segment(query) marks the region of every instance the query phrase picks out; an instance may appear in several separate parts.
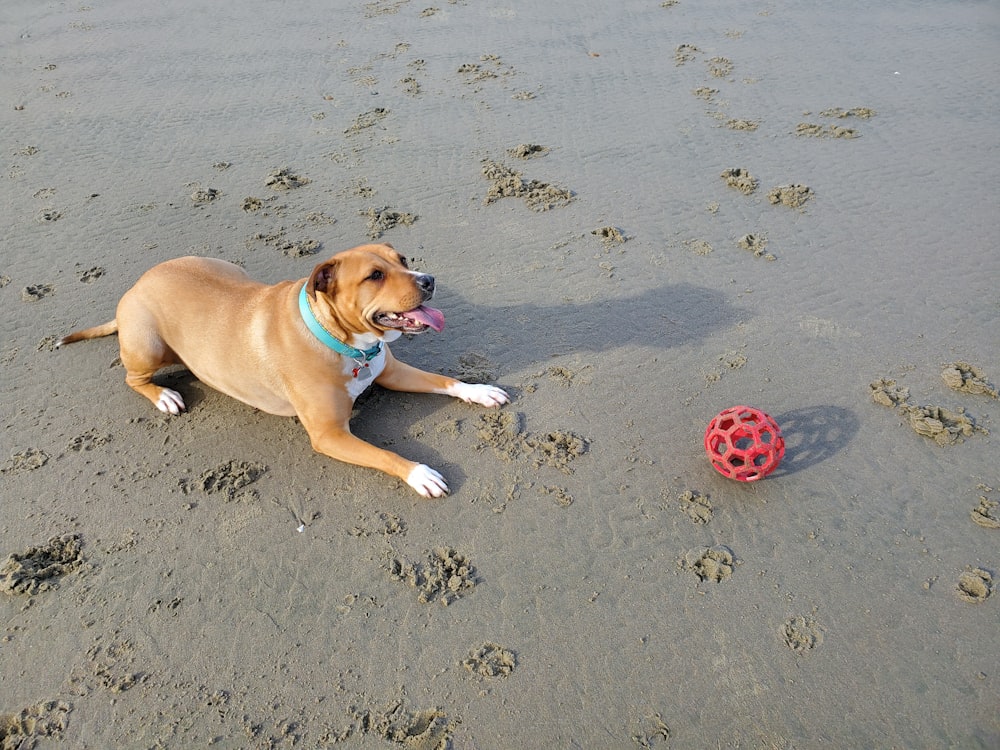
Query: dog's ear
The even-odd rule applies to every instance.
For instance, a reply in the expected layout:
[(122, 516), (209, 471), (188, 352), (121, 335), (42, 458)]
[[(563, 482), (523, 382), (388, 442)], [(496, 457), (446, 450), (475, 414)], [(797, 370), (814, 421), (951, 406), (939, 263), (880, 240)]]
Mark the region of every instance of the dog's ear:
[(315, 267), (309, 277), (306, 283), (306, 289), (311, 298), (315, 298), (317, 291), (328, 295), (332, 292), (335, 286), (336, 274), (338, 262), (334, 259), (320, 264)]

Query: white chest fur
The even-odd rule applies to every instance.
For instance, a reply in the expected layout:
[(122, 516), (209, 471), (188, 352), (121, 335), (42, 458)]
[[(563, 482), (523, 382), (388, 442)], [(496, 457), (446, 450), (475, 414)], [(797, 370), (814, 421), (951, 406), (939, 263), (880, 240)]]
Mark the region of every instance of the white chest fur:
[(352, 400), (356, 400), (374, 381), (382, 372), (385, 366), (385, 352), (384, 347), (373, 359), (361, 365), (356, 361), (345, 355), (342, 356), (343, 367), (347, 378), (347, 388)]

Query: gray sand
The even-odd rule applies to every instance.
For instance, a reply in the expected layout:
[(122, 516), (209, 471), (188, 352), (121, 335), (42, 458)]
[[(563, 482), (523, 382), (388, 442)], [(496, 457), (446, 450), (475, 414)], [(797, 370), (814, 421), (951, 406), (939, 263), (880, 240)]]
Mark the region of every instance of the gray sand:
[[(5, 748), (304, 747), (503, 748), (1000, 747), (1000, 541), (996, 398), (950, 387), (941, 370), (965, 362), (994, 390), (1000, 378), (997, 229), (998, 10), (990, 4), (862, 3), (471, 2), (138, 3), (113, 0), (60, 4), (8, 0), (0, 17), (3, 249), (0, 259), (0, 740)], [(266, 282), (305, 276), (319, 259), (380, 234), (437, 279), (447, 330), (394, 344), (395, 355), (420, 366), (502, 384), (515, 398), (499, 415), (443, 399), (374, 391), (359, 404), (356, 433), (442, 470), (454, 493), (430, 502), (390, 478), (316, 456), (297, 421), (258, 413), (173, 370), (160, 376), (188, 399), (189, 414), (167, 419), (124, 385), (113, 338), (52, 350), (55, 337), (111, 318), (117, 298), (152, 264), (189, 253), (232, 259)], [(747, 486), (717, 476), (700, 446), (707, 421), (735, 403), (763, 408), (783, 427), (788, 453), (775, 475)], [(807, 202), (772, 206), (769, 190), (808, 185)], [(719, 177), (739, 166), (761, 186), (746, 196)], [(891, 381), (907, 400), (875, 403), (871, 384)], [(738, 245), (744, 237), (767, 238), (768, 263)], [(507, 181), (493, 192), (482, 165)], [(972, 421), (949, 433), (946, 414)]]

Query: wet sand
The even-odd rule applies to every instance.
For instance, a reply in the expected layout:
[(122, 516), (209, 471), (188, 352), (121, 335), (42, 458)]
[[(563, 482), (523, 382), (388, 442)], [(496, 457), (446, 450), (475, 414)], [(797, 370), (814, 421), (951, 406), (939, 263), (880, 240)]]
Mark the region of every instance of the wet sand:
[[(996, 189), (1000, 13), (986, 4), (797, 5), (766, 2), (477, 3), (466, 0), (280, 4), (14, 3), (0, 17), (0, 121), (5, 232), (0, 270), (0, 737), (4, 748), (518, 747), (996, 747), (1000, 745), (999, 477), (996, 442), (1000, 364)], [(390, 242), (436, 279), (448, 328), (393, 344), (397, 358), (509, 390), (513, 403), (496, 413), (440, 398), (372, 390), (357, 403), (356, 434), (441, 470), (453, 494), (427, 502), (396, 480), (315, 455), (298, 421), (253, 411), (175, 368), (158, 379), (183, 393), (190, 412), (167, 418), (125, 386), (113, 337), (54, 350), (59, 335), (112, 318), (117, 299), (150, 265), (188, 253), (230, 259), (264, 282), (303, 277), (323, 258), (373, 238)], [(780, 424), (788, 450), (778, 471), (757, 483), (739, 484), (714, 472), (701, 445), (712, 416), (734, 404), (756, 405)]]

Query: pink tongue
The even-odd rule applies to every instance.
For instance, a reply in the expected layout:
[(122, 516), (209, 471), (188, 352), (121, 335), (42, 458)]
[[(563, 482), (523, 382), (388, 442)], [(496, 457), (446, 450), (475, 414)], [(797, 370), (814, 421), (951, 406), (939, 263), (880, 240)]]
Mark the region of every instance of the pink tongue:
[(407, 317), (428, 326), (438, 332), (443, 330), (445, 323), (445, 318), (443, 314), (440, 310), (422, 305), (403, 314)]

